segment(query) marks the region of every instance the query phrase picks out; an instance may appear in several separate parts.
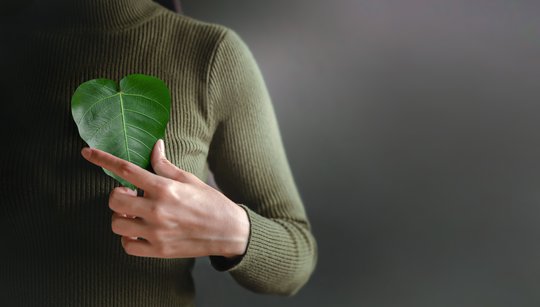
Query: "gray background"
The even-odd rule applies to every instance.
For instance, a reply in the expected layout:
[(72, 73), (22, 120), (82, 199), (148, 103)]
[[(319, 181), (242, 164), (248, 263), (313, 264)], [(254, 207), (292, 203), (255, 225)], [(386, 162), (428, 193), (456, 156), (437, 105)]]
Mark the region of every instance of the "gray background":
[(311, 280), (296, 296), (290, 298), (256, 295), (240, 287), (226, 274), (211, 270), (205, 258), (198, 262), (195, 272), (199, 306), (430, 306), (540, 306), (540, 94), (540, 1), (464, 0), (459, 1), (351, 0), (241, 1), (182, 0), (184, 13), (195, 18), (228, 26), (238, 32), (250, 47), (261, 68), (274, 103), (290, 163), (319, 243), (319, 264)]

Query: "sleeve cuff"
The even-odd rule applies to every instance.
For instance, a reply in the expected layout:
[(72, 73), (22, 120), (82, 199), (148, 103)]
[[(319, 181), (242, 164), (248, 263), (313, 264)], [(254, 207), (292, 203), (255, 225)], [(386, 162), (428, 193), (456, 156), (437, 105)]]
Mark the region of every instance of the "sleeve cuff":
[(245, 254), (231, 260), (221, 256), (210, 256), (211, 265), (217, 270), (223, 272), (229, 272), (234, 279), (242, 285), (255, 292), (267, 293), (270, 286), (272, 292), (287, 295), (294, 294), (307, 280), (315, 265), (313, 240), (309, 240), (309, 233), (307, 229), (302, 230), (287, 222), (264, 217), (242, 204), (238, 204), (247, 212), (250, 223), (250, 234)]
[(259, 214), (252, 210), (244, 204), (238, 204), (246, 211), (250, 224), (250, 232), (246, 251), (243, 255), (233, 259), (228, 259), (221, 256), (210, 256), (210, 261), (213, 267), (219, 271), (227, 271), (236, 277), (245, 277), (250, 279), (261, 274), (266, 275), (275, 270), (278, 275), (286, 274), (293, 264), (297, 256), (295, 253), (297, 247), (291, 242), (289, 232), (280, 224)]
[(250, 214), (250, 210), (242, 204), (237, 204), (241, 207), (246, 211), (249, 220), (250, 226), (250, 232), (246, 249), (246, 251), (243, 255), (236, 257), (232, 258), (232, 259), (221, 256), (209, 256), (211, 265), (218, 271), (222, 272), (231, 270), (241, 263), (243, 259), (248, 252), (250, 248), (253, 230), (252, 218)]

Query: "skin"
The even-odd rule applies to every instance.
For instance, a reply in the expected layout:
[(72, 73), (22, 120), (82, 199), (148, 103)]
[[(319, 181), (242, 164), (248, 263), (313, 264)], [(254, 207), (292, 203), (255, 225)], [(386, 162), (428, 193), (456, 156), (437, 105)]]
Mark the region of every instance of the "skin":
[(144, 190), (144, 196), (137, 196), (137, 192), (125, 187), (113, 188), (109, 198), (109, 207), (113, 211), (111, 227), (113, 232), (121, 236), (121, 243), (126, 253), (133, 256), (163, 258), (188, 258), (215, 255), (233, 259), (244, 254), (246, 250), (250, 231), (250, 224), (246, 211), (220, 192), (202, 181), (193, 174), (177, 167), (166, 159), (163, 140), (159, 140), (154, 146), (151, 156), (151, 163), (156, 175), (134, 164), (98, 149), (86, 147), (80, 152), (86, 160), (98, 166), (105, 168)]

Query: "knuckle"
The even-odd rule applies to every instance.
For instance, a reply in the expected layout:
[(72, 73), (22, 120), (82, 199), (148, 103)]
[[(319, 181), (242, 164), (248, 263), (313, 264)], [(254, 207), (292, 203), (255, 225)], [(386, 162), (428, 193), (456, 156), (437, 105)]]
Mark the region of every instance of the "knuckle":
[(165, 208), (164, 210), (161, 206), (155, 205), (150, 209), (151, 211), (151, 216), (154, 217), (155, 220), (159, 221), (163, 221), (165, 220), (167, 215), (166, 216)]
[(166, 197), (174, 196), (175, 194), (175, 186), (174, 182), (170, 180), (166, 180), (157, 187), (158, 196), (168, 196)]
[(128, 254), (134, 255), (133, 246), (134, 246), (133, 241), (125, 237), (122, 237), (122, 245), (124, 249), (124, 251)]
[(122, 245), (126, 254), (128, 254), (134, 256), (142, 256), (146, 255), (144, 250), (137, 239), (133, 238), (125, 237), (126, 236), (122, 237)]
[(118, 188), (114, 188), (109, 195), (109, 207), (112, 209), (118, 207), (119, 200), (122, 193), (119, 191), (122, 191)]
[(116, 219), (112, 221), (111, 225), (111, 229), (113, 233), (120, 234), (120, 228)]
[(109, 200), (108, 205), (111, 210), (115, 210), (113, 209), (116, 208), (116, 203), (115, 198), (111, 196), (110, 198), (109, 196)]
[(109, 195), (109, 200), (112, 200), (117, 199), (120, 193), (118, 189), (119, 188), (114, 188), (116, 189), (113, 189)]
[(175, 185), (171, 183), (167, 183), (164, 187), (164, 195), (167, 195), (169, 197), (175, 197), (176, 193), (176, 189)]
[(161, 189), (165, 192), (169, 193), (170, 194), (172, 193), (174, 189), (174, 185), (172, 181), (168, 180), (161, 185)]
[(119, 172), (119, 176), (124, 178), (125, 179), (130, 176), (133, 172), (133, 169), (130, 163), (124, 162), (120, 163), (120, 164), (118, 168)]

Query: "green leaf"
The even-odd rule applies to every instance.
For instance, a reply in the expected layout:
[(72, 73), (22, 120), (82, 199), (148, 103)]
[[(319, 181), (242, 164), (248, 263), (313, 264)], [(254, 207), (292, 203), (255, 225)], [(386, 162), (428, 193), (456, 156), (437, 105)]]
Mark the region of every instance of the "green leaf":
[[(123, 78), (120, 82), (120, 89), (114, 81), (107, 79), (96, 79), (84, 82), (74, 92), (71, 103), (72, 115), (81, 137), (90, 147), (102, 150), (146, 169), (150, 163), (150, 157), (152, 149), (157, 140), (164, 137), (170, 114), (170, 95), (166, 84), (158, 78), (141, 74), (132, 74)], [(122, 178), (103, 168), (106, 174), (118, 180), (121, 184), (135, 190), (135, 186)]]

